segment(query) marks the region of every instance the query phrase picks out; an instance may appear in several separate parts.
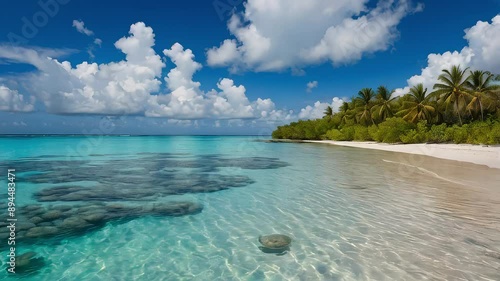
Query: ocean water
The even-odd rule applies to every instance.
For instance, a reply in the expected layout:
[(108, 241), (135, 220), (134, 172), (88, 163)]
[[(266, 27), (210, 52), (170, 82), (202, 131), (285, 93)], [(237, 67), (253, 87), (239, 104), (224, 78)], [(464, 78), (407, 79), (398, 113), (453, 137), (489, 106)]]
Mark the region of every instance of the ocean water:
[[(2, 268), (0, 279), (55, 280), (500, 280), (500, 174), (498, 169), (428, 157), (317, 144), (269, 143), (259, 137), (6, 137), (0, 138), (0, 190), (1, 224), (6, 218), (7, 188), (6, 169), (16, 168), (16, 215), (21, 228), (17, 235), (16, 251), (18, 255), (32, 251), (44, 261), (27, 273), (9, 276), (5, 270), (7, 259), (7, 238), (1, 237)], [(259, 249), (259, 236), (274, 233), (286, 234), (293, 239), (290, 250), (280, 255), (265, 253)]]

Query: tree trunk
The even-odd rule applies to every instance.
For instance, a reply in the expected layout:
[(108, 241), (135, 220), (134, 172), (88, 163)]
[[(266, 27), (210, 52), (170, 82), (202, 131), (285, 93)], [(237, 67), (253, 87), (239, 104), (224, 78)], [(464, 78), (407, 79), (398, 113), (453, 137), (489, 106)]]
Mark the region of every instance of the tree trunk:
[(483, 108), (482, 103), (479, 99), (478, 101), (480, 106), (481, 114), (481, 121), (485, 121), (484, 120)]
[(459, 123), (461, 127), (462, 126), (462, 122), (461, 115), (459, 109), (458, 102), (458, 98), (455, 102), (455, 109), (457, 113), (459, 119)]

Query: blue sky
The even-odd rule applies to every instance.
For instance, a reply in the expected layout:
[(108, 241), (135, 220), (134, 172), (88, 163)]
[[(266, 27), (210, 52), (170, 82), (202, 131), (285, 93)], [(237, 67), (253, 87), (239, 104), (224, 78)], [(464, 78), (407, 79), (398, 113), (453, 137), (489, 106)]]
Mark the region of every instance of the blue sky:
[[(220, 0), (212, 1), (121, 1), (119, 5), (112, 1), (44, 0), (39, 1), (10, 1), (3, 3), (0, 30), (0, 88), (0, 133), (77, 133), (97, 132), (100, 120), (111, 120), (114, 125), (112, 133), (123, 134), (267, 134), (278, 124), (298, 119), (316, 118), (326, 105), (336, 105), (354, 95), (362, 88), (385, 85), (401, 93), (419, 79), (431, 83), (424, 70), (430, 73), (452, 62), (463, 62), (469, 66), (499, 72), (500, 66), (488, 60), (488, 53), (479, 53), (485, 40), (481, 34), (499, 34), (500, 25), (491, 21), (500, 11), (500, 0), (467, 1), (367, 1), (310, 1), (312, 7), (300, 7), (307, 15), (296, 14), (297, 21), (291, 21), (294, 10), (285, 8), (280, 0), (268, 1), (265, 7), (259, 0), (239, 1)], [(151, 76), (138, 75), (128, 82), (126, 77), (136, 75), (134, 70), (114, 73), (124, 81), (102, 80), (109, 74), (98, 65), (127, 60), (115, 44), (120, 38), (130, 38), (129, 29), (138, 22), (143, 22), (144, 26), (137, 25), (138, 32), (152, 30), (155, 45), (150, 47), (160, 59), (142, 66), (130, 61), (124, 67), (145, 67), (156, 73)], [(337, 50), (338, 46), (349, 41), (352, 33), (342, 24), (347, 20), (361, 21), (364, 16), (368, 19), (368, 42), (362, 42), (353, 53)], [(70, 61), (72, 69), (82, 62), (95, 63), (102, 75), (97, 83), (93, 77), (81, 78), (78, 73), (62, 74), (62, 61)], [(32, 38), (23, 37), (24, 16), (29, 22), (44, 20), (41, 3), (55, 4), (59, 11), (47, 17), (47, 24), (39, 27)], [(113, 83), (134, 83), (134, 94), (120, 88), (112, 91), (101, 85)], [(52, 57), (58, 61), (42, 67), (26, 55), (33, 50), (38, 58)], [(149, 47), (134, 49), (132, 40), (124, 40), (123, 47), (131, 46), (130, 52), (147, 53)], [(236, 2), (233, 17), (228, 11), (222, 15), (214, 6), (225, 8)], [(218, 49), (226, 39), (239, 48), (226, 51)], [(172, 76), (170, 82), (164, 80), (173, 68), (179, 70), (181, 78)], [(84, 24), (90, 35), (77, 31), (74, 20)], [(12, 45), (9, 40), (14, 34), (24, 38), (22, 42)], [(78, 97), (89, 87), (94, 93), (93, 98)], [(68, 100), (61, 100), (69, 86), (75, 88)], [(500, 48), (499, 41), (488, 42), (493, 53)], [(317, 80), (317, 87), (307, 91), (307, 83)], [(176, 64), (171, 59), (187, 56), (187, 60)], [(316, 16), (327, 8), (333, 9), (327, 16)], [(463, 30), (476, 27), (467, 39)], [(56, 86), (61, 80), (71, 80), (70, 85)], [(429, 54), (437, 54), (434, 61), (428, 59)], [(176, 43), (182, 44), (182, 49), (171, 47)], [(171, 49), (170, 56), (163, 53), (163, 49)], [(20, 53), (22, 58), (13, 57), (12, 52)], [(100, 46), (93, 41), (97, 38), (103, 41)], [(125, 95), (137, 97), (117, 100)], [(331, 35), (325, 35), (329, 27), (333, 31)], [(194, 57), (189, 57), (188, 49), (192, 50)], [(244, 16), (245, 11), (251, 11), (251, 16)], [(181, 85), (183, 92), (172, 85)], [(134, 106), (132, 102), (149, 105)], [(481, 20), (485, 25), (476, 25)], [(416, 75), (413, 81), (407, 80)]]

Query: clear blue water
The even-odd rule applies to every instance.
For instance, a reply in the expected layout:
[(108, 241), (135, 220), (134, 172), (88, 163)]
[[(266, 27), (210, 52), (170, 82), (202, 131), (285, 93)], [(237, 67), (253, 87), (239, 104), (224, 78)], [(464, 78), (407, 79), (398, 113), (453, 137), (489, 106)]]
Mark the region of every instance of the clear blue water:
[[(83, 215), (76, 208), (92, 206), (104, 210), (126, 206), (128, 211), (118, 211), (116, 215), (136, 214), (123, 220), (110, 217), (99, 227), (80, 232), (58, 232), (53, 235), (18, 241), (17, 254), (33, 251), (47, 263), (32, 275), (16, 277), (32, 280), (500, 280), (500, 174), (497, 169), (421, 156), (312, 144), (274, 143), (258, 142), (259, 137), (0, 137), (0, 167), (5, 175), (5, 168), (15, 167), (17, 175), (17, 202), (19, 217), (23, 207), (39, 204), (46, 210), (63, 205), (72, 209), (63, 213), (73, 219)], [(274, 233), (287, 234), (293, 239), (290, 251), (280, 256), (259, 251), (258, 236)], [(152, 214), (148, 206), (180, 201), (203, 207), (202, 211), (175, 216)], [(63, 220), (46, 219), (46, 223), (60, 229)], [(0, 194), (5, 198), (7, 182), (2, 174)], [(5, 269), (7, 249), (1, 248), (2, 265)], [(8, 278), (2, 269), (0, 279)], [(29, 229), (18, 235), (26, 236)]]

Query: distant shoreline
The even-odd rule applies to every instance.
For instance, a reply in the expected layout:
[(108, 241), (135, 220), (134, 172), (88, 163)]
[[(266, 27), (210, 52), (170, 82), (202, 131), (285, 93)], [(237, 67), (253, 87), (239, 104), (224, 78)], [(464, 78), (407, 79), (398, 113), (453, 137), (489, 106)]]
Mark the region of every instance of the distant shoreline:
[(423, 155), (437, 158), (471, 163), (490, 167), (500, 169), (500, 146), (487, 146), (464, 144), (391, 144), (372, 142), (338, 141), (330, 141), (326, 140), (320, 141), (308, 140), (304, 140), (305, 143), (314, 143), (327, 144), (348, 147), (371, 149), (412, 154)]

